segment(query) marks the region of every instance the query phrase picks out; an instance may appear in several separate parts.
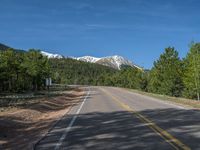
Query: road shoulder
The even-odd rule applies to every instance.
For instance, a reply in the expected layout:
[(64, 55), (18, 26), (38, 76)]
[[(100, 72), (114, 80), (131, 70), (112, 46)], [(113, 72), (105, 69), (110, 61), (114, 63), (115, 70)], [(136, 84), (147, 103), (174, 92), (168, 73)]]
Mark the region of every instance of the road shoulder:
[(150, 100), (159, 101), (172, 105), (176, 105), (174, 106), (185, 109), (191, 109), (200, 110), (200, 101), (193, 100), (189, 99), (174, 97), (166, 96), (167, 95), (162, 95), (151, 93), (141, 91), (132, 89), (123, 88), (119, 88), (120, 90), (124, 90), (124, 91), (132, 93), (141, 95), (147, 97), (152, 99)]

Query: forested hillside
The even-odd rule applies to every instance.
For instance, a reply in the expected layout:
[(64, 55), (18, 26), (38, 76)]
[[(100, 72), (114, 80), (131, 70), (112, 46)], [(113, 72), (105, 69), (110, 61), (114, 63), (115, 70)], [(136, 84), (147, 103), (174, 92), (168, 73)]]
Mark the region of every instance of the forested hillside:
[(69, 84), (73, 84), (94, 85), (101, 85), (114, 86), (118, 86), (131, 88), (144, 89), (146, 86), (144, 81), (144, 72), (136, 68), (129, 67), (125, 67), (121, 70), (115, 69), (101, 65), (97, 64), (74, 60), (75, 59), (66, 58), (68, 59), (50, 59), (50, 65), (53, 71), (52, 76), (55, 83)]
[(53, 72), (52, 73), (53, 80), (55, 83), (70, 84), (75, 84), (94, 85), (104, 85), (106, 84), (105, 80), (117, 72), (117, 70), (113, 69), (112, 68), (96, 64), (90, 63), (85, 62), (76, 60), (69, 58), (65, 58), (61, 59), (50, 59), (50, 65)]
[(5, 45), (0, 43), (0, 50), (3, 51), (8, 49), (11, 48)]
[(0, 43), (0, 51), (5, 51), (11, 49), (18, 52), (26, 52), (23, 50), (19, 49), (15, 49), (4, 44)]

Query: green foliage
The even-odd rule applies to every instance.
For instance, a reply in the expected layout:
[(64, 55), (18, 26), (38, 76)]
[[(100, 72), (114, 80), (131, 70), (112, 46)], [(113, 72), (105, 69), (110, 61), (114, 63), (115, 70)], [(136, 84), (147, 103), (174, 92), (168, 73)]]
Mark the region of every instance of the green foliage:
[(184, 96), (186, 97), (193, 98), (197, 98), (197, 93), (200, 92), (199, 89), (199, 83), (200, 77), (199, 79), (200, 69), (200, 43), (195, 43), (197, 44), (192, 44), (192, 45), (189, 52), (184, 60), (184, 71), (183, 80), (185, 88), (184, 91)]
[(25, 53), (16, 51), (12, 49), (9, 49), (4, 51), (0, 51), (0, 91), (5, 91), (16, 92), (33, 89), (31, 90), (37, 90), (44, 86), (44, 81), (45, 79), (48, 75), (50, 71), (48, 63), (48, 59), (46, 57), (42, 56), (40, 52), (36, 50), (29, 50), (31, 51)]
[(143, 75), (144, 77), (144, 72), (136, 68), (128, 67), (129, 68), (121, 69), (123, 70), (117, 72), (116, 74), (112, 76), (111, 80), (114, 86), (124, 87), (128, 88), (139, 89), (143, 90), (144, 89), (143, 85), (142, 85), (144, 80)]
[(178, 52), (173, 48), (169, 47), (170, 48), (166, 48), (164, 53), (162, 54), (158, 60), (154, 62), (154, 66), (151, 71), (150, 74), (150, 79), (148, 87), (149, 91), (152, 92), (173, 96), (181, 96), (181, 93), (183, 89), (182, 75), (183, 71), (183, 66), (182, 62), (178, 56)]

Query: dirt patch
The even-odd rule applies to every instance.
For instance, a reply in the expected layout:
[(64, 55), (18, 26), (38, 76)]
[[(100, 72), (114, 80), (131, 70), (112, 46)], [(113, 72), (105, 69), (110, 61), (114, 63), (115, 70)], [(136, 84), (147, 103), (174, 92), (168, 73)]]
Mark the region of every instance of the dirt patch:
[(32, 103), (28, 105), (19, 107), (13, 107), (8, 109), (4, 109), (4, 111), (0, 113), (0, 149), (11, 150), (16, 149), (16, 150), (20, 149), (20, 150), (24, 149), (25, 150), (31, 149), (33, 144), (39, 139), (51, 128), (54, 123), (66, 113), (67, 113), (71, 106), (78, 104), (82, 100), (81, 98), (84, 94), (83, 90), (77, 89), (76, 90), (65, 92), (62, 96), (47, 98), (38, 99), (35, 103)]

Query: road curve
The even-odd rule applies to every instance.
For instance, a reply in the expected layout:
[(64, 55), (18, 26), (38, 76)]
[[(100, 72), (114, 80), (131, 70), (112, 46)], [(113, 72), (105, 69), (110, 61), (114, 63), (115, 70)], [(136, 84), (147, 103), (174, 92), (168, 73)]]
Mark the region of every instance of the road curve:
[(83, 97), (83, 102), (73, 107), (68, 114), (65, 115), (58, 123), (35, 147), (36, 150), (56, 150), (60, 149), (75, 150), (106, 150), (104, 149), (135, 150), (172, 150), (177, 149), (190, 150), (188, 149), (200, 150), (200, 111), (196, 110), (188, 109), (172, 104), (161, 101), (153, 98), (128, 91), (124, 89), (111, 87), (88, 87), (86, 90), (87, 95)]

